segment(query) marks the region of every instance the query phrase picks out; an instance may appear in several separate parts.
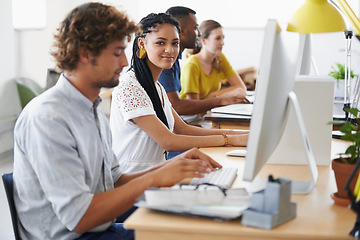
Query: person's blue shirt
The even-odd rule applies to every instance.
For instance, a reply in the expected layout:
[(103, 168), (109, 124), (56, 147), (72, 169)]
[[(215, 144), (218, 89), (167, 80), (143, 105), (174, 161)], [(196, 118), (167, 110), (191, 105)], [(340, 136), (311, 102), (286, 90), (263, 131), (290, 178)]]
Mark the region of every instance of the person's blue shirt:
[(174, 92), (176, 92), (174, 91), (180, 92), (181, 88), (180, 77), (180, 70), (179, 59), (183, 58), (182, 57), (181, 53), (179, 53), (178, 57), (173, 65), (171, 69), (164, 69), (161, 74), (158, 80), (164, 88), (168, 94), (168, 92)]

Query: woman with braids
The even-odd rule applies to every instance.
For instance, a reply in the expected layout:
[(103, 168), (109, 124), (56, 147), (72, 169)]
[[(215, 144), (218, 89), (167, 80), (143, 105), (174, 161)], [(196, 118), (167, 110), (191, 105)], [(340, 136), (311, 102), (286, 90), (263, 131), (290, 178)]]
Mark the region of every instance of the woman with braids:
[(247, 133), (231, 130), (205, 129), (188, 125), (184, 122), (173, 109), (165, 91), (157, 80), (163, 69), (171, 68), (179, 52), (179, 23), (169, 15), (164, 13), (150, 14), (140, 21), (141, 32), (136, 35), (133, 45), (133, 54), (130, 69), (120, 77), (120, 84), (113, 90), (110, 119), (110, 125), (113, 137), (113, 149), (123, 172), (133, 172), (148, 169), (166, 160), (168, 151), (184, 151), (196, 147), (225, 146), (229, 145), (240, 146), (245, 146), (247, 142)]
[[(182, 68), (180, 77), (181, 85), (180, 97), (183, 98), (199, 100), (216, 97), (223, 97), (233, 95), (246, 96), (246, 86), (240, 77), (230, 64), (222, 52), (222, 50), (224, 43), (224, 36), (221, 25), (217, 22), (213, 20), (206, 20), (200, 24), (199, 29), (201, 34), (199, 47), (193, 50), (193, 55), (189, 57)], [(221, 89), (221, 85), (222, 81), (227, 81), (230, 86)], [(243, 99), (246, 103), (246, 98)]]

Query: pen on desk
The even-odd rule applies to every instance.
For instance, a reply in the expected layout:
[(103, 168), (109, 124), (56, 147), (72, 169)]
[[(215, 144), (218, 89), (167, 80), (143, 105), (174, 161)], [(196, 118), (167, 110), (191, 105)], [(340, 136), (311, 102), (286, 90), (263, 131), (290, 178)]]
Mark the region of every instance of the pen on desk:
[(245, 97), (244, 96), (243, 103), (250, 104), (251, 102)]

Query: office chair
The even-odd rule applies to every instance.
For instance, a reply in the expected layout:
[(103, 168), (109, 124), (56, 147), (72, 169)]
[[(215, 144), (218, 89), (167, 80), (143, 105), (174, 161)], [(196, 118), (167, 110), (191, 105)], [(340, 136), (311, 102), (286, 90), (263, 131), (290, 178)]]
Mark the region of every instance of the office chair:
[(2, 177), (3, 182), (7, 198), (12, 220), (13, 230), (15, 235), (15, 239), (17, 240), (21, 240), (19, 233), (18, 226), (18, 217), (14, 201), (13, 194), (13, 173), (9, 173), (7, 174), (3, 174)]
[(44, 90), (38, 83), (31, 79), (23, 78), (17, 78), (16, 77), (15, 82), (17, 86), (19, 96), (21, 105), (23, 109), (26, 105), (27, 105), (27, 103), (35, 97), (41, 94)]
[(54, 86), (57, 82), (61, 73), (56, 72), (55, 69), (51, 68), (48, 68), (47, 71), (47, 75), (46, 86), (45, 88), (46, 90)]

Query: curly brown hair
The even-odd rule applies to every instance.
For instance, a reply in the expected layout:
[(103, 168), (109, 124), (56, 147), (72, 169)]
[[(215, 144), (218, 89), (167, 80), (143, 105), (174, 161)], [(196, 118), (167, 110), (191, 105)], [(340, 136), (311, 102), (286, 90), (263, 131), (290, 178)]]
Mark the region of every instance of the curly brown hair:
[(85, 3), (72, 10), (62, 22), (57, 30), (58, 32), (54, 35), (55, 41), (51, 50), (51, 54), (55, 59), (57, 63), (56, 67), (62, 71), (66, 70), (69, 71), (74, 70), (79, 60), (79, 48), (82, 47), (89, 50), (94, 56), (98, 56), (103, 49), (116, 40), (122, 40), (126, 37), (129, 42), (131, 38), (131, 34), (138, 30), (138, 26), (134, 22), (129, 20), (128, 16), (123, 12), (118, 11), (115, 7), (106, 5), (99, 3)]

